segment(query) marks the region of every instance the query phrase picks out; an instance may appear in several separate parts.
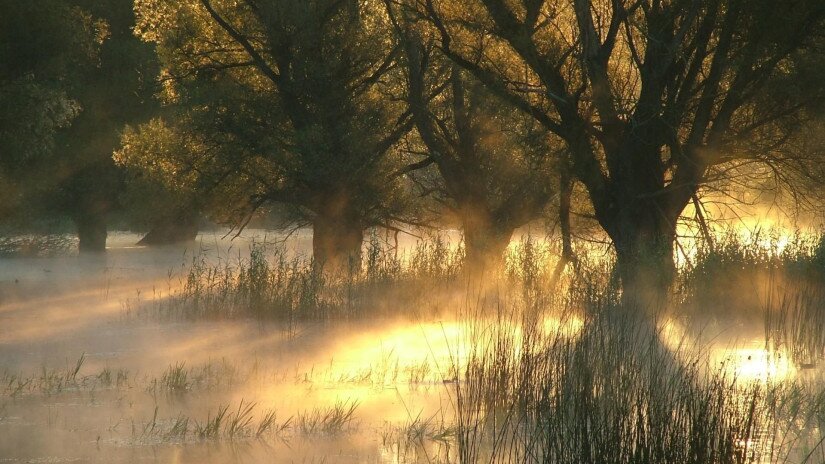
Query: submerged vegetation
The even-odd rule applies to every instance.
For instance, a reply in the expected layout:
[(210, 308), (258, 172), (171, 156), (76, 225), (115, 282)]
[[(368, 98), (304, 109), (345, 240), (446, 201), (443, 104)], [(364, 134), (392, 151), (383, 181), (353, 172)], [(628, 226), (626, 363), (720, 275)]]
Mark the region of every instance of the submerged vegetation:
[[(437, 236), (398, 256), (372, 242), (364, 266), (333, 277), (300, 258), (289, 259), (282, 248), (264, 243), (253, 244), (248, 258), (213, 266), (199, 257), (182, 277), (179, 291), (137, 309), (162, 318), (204, 319), (249, 318), (285, 322), (295, 335), (300, 327), (320, 321), (348, 321), (404, 318), (414, 321), (436, 316), (443, 321), (455, 321), (459, 335), (454, 340), (444, 325), (432, 336), (447, 339), (447, 350), (422, 354), (426, 359), (399, 367), (399, 360), (375, 359), (367, 371), (332, 374), (292, 374), (294, 382), (355, 383), (381, 389), (420, 385), (441, 390), (447, 399), (439, 412), (409, 411), (407, 425), (385, 425), (383, 444), (407, 460), (433, 462), (689, 463), (712, 462), (819, 462), (824, 456), (822, 431), (825, 426), (825, 398), (819, 377), (793, 375), (771, 367), (781, 361), (800, 373), (822, 362), (824, 313), (820, 276), (825, 276), (820, 238), (800, 236), (790, 240), (743, 238), (728, 233), (711, 246), (701, 242), (679, 273), (677, 290), (668, 307), (659, 308), (654, 321), (624, 308), (609, 259), (595, 246), (557, 280), (553, 274), (554, 244), (528, 238), (511, 248), (501, 273), (469, 273), (462, 269), (463, 247), (451, 247)], [(315, 435), (343, 429), (358, 417), (357, 400), (311, 410), (276, 423), (273, 412), (260, 411), (253, 402), (222, 406), (200, 423), (182, 416), (153, 427), (155, 436), (200, 439), (258, 439), (270, 430)], [(258, 366), (235, 367), (224, 362), (196, 368), (174, 363), (153, 382), (152, 391), (176, 395), (247, 384)], [(709, 324), (753, 320), (764, 321), (763, 359), (755, 360), (757, 373), (744, 370), (735, 358), (736, 342), (720, 346), (702, 337)], [(717, 289), (732, 285), (750, 285), (753, 291), (746, 296)]]
[[(90, 370), (85, 354), (61, 368), (45, 368), (29, 373), (6, 370), (0, 376), (0, 406), (66, 397), (93, 405), (105, 398), (142, 407), (125, 410), (109, 435), (133, 446), (227, 442), (273, 444), (349, 439), (369, 431), (371, 417), (357, 391), (364, 388), (368, 395), (392, 394), (405, 399), (409, 392), (442, 397), (435, 409), (404, 406), (406, 419), (378, 425), (382, 450), (401, 462), (719, 463), (820, 462), (824, 459), (825, 395), (816, 366), (823, 361), (823, 302), (814, 290), (821, 287), (822, 246), (818, 236), (783, 240), (743, 239), (728, 233), (710, 246), (701, 242), (680, 270), (673, 298), (650, 319), (624, 307), (607, 248), (579, 246), (578, 260), (559, 277), (553, 273), (558, 244), (527, 238), (512, 246), (501, 271), (469, 273), (463, 264), (463, 249), (437, 235), (398, 255), (375, 241), (365, 249), (364, 265), (335, 277), (274, 244), (254, 243), (248, 257), (231, 262), (199, 256), (183, 269), (179, 287), (170, 284), (171, 294), (130, 308), (131, 317), (185, 320), (192, 324), (231, 320), (252, 320), (290, 329), (283, 339), (297, 344), (308, 327), (403, 319), (410, 328), (389, 351), (359, 353), (367, 363), (272, 367), (250, 358), (223, 359), (202, 364), (174, 361), (158, 371), (142, 372), (110, 367)], [(713, 340), (725, 333), (703, 333), (711, 327), (754, 321), (763, 329), (762, 348), (738, 354), (736, 340)], [(298, 390), (298, 397), (344, 388), (320, 404), (302, 403), (289, 410), (277, 409), (260, 392)], [(713, 290), (710, 281), (723, 285), (753, 285), (753, 296)], [(411, 353), (394, 351), (422, 337)], [(430, 331), (418, 325), (433, 318), (439, 320)], [(708, 310), (710, 304), (728, 311)]]
[[(232, 460), (271, 461), (272, 446), (302, 441), (319, 454), (363, 463), (367, 447), (380, 462), (475, 463), (825, 463), (825, 236), (783, 230), (742, 234), (745, 223), (792, 219), (794, 224), (814, 224), (825, 205), (825, 2), (818, 0), (469, 0), (0, 0), (0, 376), (0, 460), (34, 462), (143, 460), (151, 452), (162, 462), (205, 462), (225, 443)], [(238, 238), (249, 228), (274, 229), (280, 242), (203, 249), (175, 271), (165, 271), (204, 228), (219, 228)], [(144, 236), (108, 235), (111, 228), (140, 231)], [(288, 239), (298, 230), (307, 255)], [(419, 239), (411, 248), (398, 243), (408, 234)]]
[(502, 329), (500, 325), (486, 328), (490, 338), (475, 341), (461, 382), (455, 386), (460, 462), (602, 462), (606, 463), (661, 462), (808, 462), (807, 451), (821, 453), (821, 423), (825, 397), (819, 389), (794, 380), (769, 378), (762, 380), (737, 378), (737, 373), (712, 362), (705, 347), (687, 339), (667, 340), (664, 330), (650, 331), (643, 322), (627, 314), (618, 317), (606, 306), (587, 316), (582, 333), (574, 339), (542, 332), (534, 325), (521, 325), (522, 333)]
[[(510, 246), (502, 268), (467, 269), (463, 246), (436, 234), (401, 252), (374, 238), (364, 249), (362, 266), (333, 275), (277, 243), (253, 242), (246, 257), (215, 257), (203, 252), (169, 279), (168, 294), (131, 305), (125, 319), (195, 324), (253, 321), (286, 330), (284, 341), (301, 345), (301, 337), (314, 327), (363, 327), (365, 321), (382, 326), (399, 319), (408, 329), (387, 350), (355, 352), (365, 363), (272, 367), (252, 358), (226, 358), (197, 365), (182, 358), (147, 373), (116, 366), (90, 369), (86, 354), (65, 362), (65, 367), (0, 371), (0, 425), (4, 420), (3, 408), (44, 399), (51, 402), (68, 396), (93, 405), (103, 397), (143, 406), (123, 412), (124, 430), (110, 433), (131, 444), (148, 444), (324, 440), (363, 434), (370, 418), (358, 389), (373, 393), (400, 391), (442, 396), (438, 408), (406, 409), (406, 419), (380, 425), (381, 446), (404, 462), (604, 462), (608, 463), (667, 462), (822, 462), (825, 400), (819, 368), (825, 356), (823, 281), (825, 274), (822, 239), (812, 235), (773, 236), (756, 234), (747, 238), (728, 232), (710, 244), (700, 241), (686, 252), (670, 300), (649, 317), (625, 308), (608, 246), (577, 243), (577, 260), (558, 276), (554, 271), (561, 244), (528, 236)], [(260, 395), (269, 388), (312, 392), (349, 386), (320, 404), (305, 403), (285, 412)], [(761, 341), (744, 349), (720, 328), (750, 324)], [(729, 292), (727, 288), (748, 288), (749, 292)], [(381, 336), (395, 336), (384, 328)]]
[(249, 256), (223, 260), (218, 264), (208, 262), (204, 255), (195, 256), (180, 276), (170, 277), (170, 296), (137, 311), (155, 310), (161, 317), (210, 318), (254, 317), (289, 322), (312, 321), (347, 318), (369, 315), (402, 315), (414, 306), (420, 316), (432, 311), (426, 306), (416, 307), (414, 303), (424, 302), (425, 297), (454, 290), (461, 270), (462, 247), (452, 249), (444, 237), (436, 236), (422, 242), (414, 249), (400, 255), (387, 248), (375, 236), (367, 246), (363, 265), (357, 267), (353, 264), (337, 273), (321, 273), (315, 262), (302, 256), (290, 256), (283, 246), (265, 242), (252, 243)]

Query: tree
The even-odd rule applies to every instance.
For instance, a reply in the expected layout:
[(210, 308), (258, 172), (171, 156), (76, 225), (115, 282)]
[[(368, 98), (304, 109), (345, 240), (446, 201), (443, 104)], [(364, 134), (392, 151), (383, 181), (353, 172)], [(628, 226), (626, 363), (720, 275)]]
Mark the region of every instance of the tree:
[[(166, 125), (161, 119), (155, 118), (141, 125), (137, 130), (130, 126), (126, 127), (121, 136), (120, 147), (113, 155), (114, 163), (124, 170), (127, 180), (120, 199), (127, 206), (130, 220), (138, 224), (150, 226), (149, 232), (139, 241), (140, 245), (160, 245), (191, 240), (197, 236), (198, 212), (209, 208), (203, 191), (208, 187), (202, 183), (196, 171), (192, 169), (189, 163), (201, 148), (192, 140), (182, 136)], [(226, 202), (243, 202), (243, 198), (239, 198), (223, 185), (223, 191), (214, 193)]]
[[(185, 2), (158, 0), (136, 1), (139, 20), (136, 32), (145, 40), (156, 43), (163, 65), (164, 97), (174, 115), (153, 125), (173, 132), (186, 146), (166, 161), (193, 176), (191, 185), (210, 199), (213, 216), (241, 228), (256, 209), (276, 202), (293, 206), (298, 215), (313, 226), (313, 252), (316, 262), (342, 263), (347, 256), (359, 256), (365, 227), (386, 223), (399, 201), (399, 182), (390, 175), (396, 167), (387, 155), (412, 125), (402, 102), (394, 100), (391, 94), (399, 48), (386, 23), (386, 13), (379, 2), (350, 0), (211, 1)], [(148, 126), (140, 129), (121, 152), (121, 160), (149, 155), (139, 147), (153, 129)]]
[(70, 125), (83, 108), (72, 94), (82, 69), (93, 66), (97, 59), (100, 45), (107, 35), (105, 26), (85, 11), (65, 1), (55, 0), (28, 2), (1, 0), (0, 5), (0, 62), (4, 63), (0, 71), (0, 187), (0, 214), (5, 220), (14, 214), (22, 214), (26, 199), (43, 187), (44, 181), (33, 168), (56, 153), (56, 136), (60, 130)]
[[(788, 92), (783, 99), (770, 98), (778, 83), (811, 83), (799, 75), (807, 70), (798, 61), (824, 29), (825, 4), (817, 0), (791, 0), (786, 2), (730, 0), (520, 0), (484, 0), (465, 2), (426, 0), (409, 4), (419, 15), (428, 19), (444, 53), (503, 98), (510, 100), (566, 142), (573, 176), (585, 186), (599, 223), (614, 244), (626, 302), (647, 306), (664, 295), (674, 272), (673, 250), (677, 220), (685, 207), (710, 180), (729, 178), (732, 167), (761, 162), (778, 172), (804, 170), (811, 162), (784, 156), (781, 148), (804, 123), (807, 108), (822, 103), (825, 92), (821, 79), (803, 92)], [(530, 70), (528, 75), (517, 74), (524, 66)]]
[(119, 143), (119, 133), (125, 123), (140, 121), (156, 109), (152, 98), (157, 67), (153, 48), (133, 36), (134, 17), (131, 0), (63, 0), (38, 2), (11, 2), (3, 7), (4, 54), (10, 64), (0, 86), (0, 99), (6, 99), (11, 113), (0, 125), (0, 144), (9, 149), (3, 157), (4, 171), (17, 187), (19, 202), (13, 209), (28, 220), (37, 215), (53, 217), (68, 215), (77, 227), (80, 251), (105, 251), (108, 213), (116, 207), (123, 180), (122, 172), (112, 163), (112, 152)]
[(95, 66), (80, 69), (72, 93), (83, 109), (71, 126), (61, 132), (58, 140), (59, 156), (42, 170), (55, 173), (55, 187), (46, 200), (54, 211), (68, 214), (77, 226), (80, 251), (105, 251), (108, 217), (111, 212), (119, 207), (118, 198), (123, 188), (124, 174), (112, 161), (112, 153), (119, 144), (121, 131), (125, 124), (145, 121), (158, 108), (153, 96), (156, 89), (155, 80), (158, 70), (156, 55), (150, 45), (142, 42), (131, 33), (135, 23), (132, 1), (128, 0), (72, 0), (77, 6), (105, 23), (106, 39), (102, 44)]
[(408, 79), (408, 100), (417, 131), (427, 149), (425, 158), (409, 166), (407, 171), (434, 163), (440, 173), (442, 202), (458, 217), (463, 231), (467, 265), (472, 269), (495, 263), (501, 258), (516, 228), (540, 217), (554, 193), (550, 183), (554, 175), (553, 157), (548, 156), (548, 133), (528, 117), (495, 96), (459, 67), (447, 62), (431, 47), (425, 46), (411, 26), (398, 24), (398, 30), (404, 41)]

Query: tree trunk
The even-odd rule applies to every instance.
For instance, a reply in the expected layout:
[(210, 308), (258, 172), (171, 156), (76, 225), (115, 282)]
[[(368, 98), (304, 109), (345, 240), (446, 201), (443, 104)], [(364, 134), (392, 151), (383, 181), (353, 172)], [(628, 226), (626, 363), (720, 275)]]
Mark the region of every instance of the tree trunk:
[(79, 241), (79, 250), (82, 253), (95, 252), (105, 252), (106, 248), (107, 231), (107, 227), (105, 214), (89, 212), (85, 212), (78, 215), (75, 219)]
[(465, 256), (465, 268), (472, 272), (482, 273), (495, 271), (501, 264), (515, 228), (501, 225), (488, 215), (474, 211), (467, 211), (461, 219), (464, 238)]
[(652, 316), (667, 304), (669, 291), (675, 275), (674, 250), (677, 220), (691, 196), (681, 198), (689, 188), (674, 191), (666, 189), (665, 172), (661, 163), (662, 154), (658, 147), (631, 144), (624, 149), (622, 156), (611, 169), (613, 186), (610, 198), (602, 200), (601, 213), (597, 212), (599, 221), (610, 237), (616, 250), (618, 271), (622, 286), (622, 301), (624, 308), (640, 315)]
[(562, 166), (559, 185), (559, 222), (562, 241), (562, 250), (561, 255), (551, 277), (550, 284), (550, 288), (554, 288), (560, 279), (563, 272), (567, 265), (575, 261), (575, 257), (572, 246), (572, 237), (570, 217), (571, 211), (571, 204), (573, 189), (573, 181), (566, 166)]
[(172, 244), (191, 241), (196, 238), (198, 230), (198, 219), (197, 214), (190, 210), (186, 210), (174, 215), (166, 216), (154, 224), (147, 234), (138, 242), (138, 245), (155, 246)]
[(675, 240), (675, 228), (659, 221), (652, 217), (655, 213), (649, 213), (647, 220), (637, 220), (635, 224), (626, 223), (618, 228), (618, 232), (612, 236), (617, 256), (617, 264), (622, 283), (622, 303), (625, 308), (642, 314), (653, 315), (665, 306), (668, 300), (668, 296), (675, 273), (675, 268), (673, 248)]
[(331, 208), (316, 215), (313, 221), (313, 260), (317, 269), (322, 269), (326, 272), (359, 272), (361, 263), (361, 249), (364, 236), (364, 227), (361, 220), (355, 212), (347, 209), (339, 209)]

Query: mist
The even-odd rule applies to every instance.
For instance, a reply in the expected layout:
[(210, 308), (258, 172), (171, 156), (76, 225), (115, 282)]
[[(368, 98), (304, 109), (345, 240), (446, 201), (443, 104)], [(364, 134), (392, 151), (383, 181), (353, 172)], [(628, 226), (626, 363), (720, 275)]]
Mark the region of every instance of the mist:
[[(134, 246), (140, 235), (123, 231), (111, 234), (106, 254), (8, 258), (3, 264), (2, 355), (4, 454), (14, 460), (59, 459), (127, 463), (139, 459), (182, 462), (224, 461), (269, 462), (274, 454), (285, 460), (331, 459), (337, 462), (416, 462), (429, 456), (449, 457), (459, 436), (456, 431), (476, 407), (459, 403), (484, 383), (481, 366), (509, 369), (533, 359), (537, 350), (570, 349), (598, 334), (602, 318), (618, 324), (594, 298), (611, 299), (609, 289), (583, 296), (584, 274), (593, 284), (610, 286), (610, 250), (596, 244), (576, 243), (581, 256), (577, 271), (568, 271), (560, 281), (551, 274), (560, 249), (556, 239), (526, 230), (510, 244), (504, 270), (478, 277), (450, 267), (450, 259), (461, 260), (460, 234), (452, 233), (420, 240), (407, 236), (396, 249), (377, 237), (363, 248), (364, 256), (372, 256), (362, 273), (294, 289), (296, 275), (311, 276), (311, 229), (301, 229), (291, 235), (249, 228), (235, 239), (225, 231), (199, 233), (197, 241), (157, 248)], [(775, 272), (753, 269), (736, 277), (756, 293), (754, 299), (725, 299), (727, 282), (716, 281), (717, 290), (695, 282), (700, 276), (683, 267), (685, 286), (702, 287), (703, 298), (726, 310), (704, 308), (689, 291), (660, 312), (655, 336), (673, 360), (704, 359), (701, 376), (722, 375), (740, 389), (752, 384), (768, 388), (818, 380), (822, 341), (805, 339), (788, 340), (768, 315), (799, 317), (787, 308), (761, 308), (781, 288), (786, 298), (794, 294)], [(482, 453), (496, 451), (482, 436), (477, 444)], [(805, 343), (814, 345), (811, 357), (798, 358)], [(286, 293), (314, 293), (308, 303)], [(505, 367), (490, 361), (504, 355)], [(264, 283), (252, 291), (248, 282)]]
[(821, 216), (825, 194), (825, 80), (825, 6), (821, 0), (594, 1), (590, 0), (246, 0), (44, 0), (29, 2), (0, 1), (0, 407), (0, 462), (131, 462), (616, 463), (825, 463), (825, 311), (825, 241)]

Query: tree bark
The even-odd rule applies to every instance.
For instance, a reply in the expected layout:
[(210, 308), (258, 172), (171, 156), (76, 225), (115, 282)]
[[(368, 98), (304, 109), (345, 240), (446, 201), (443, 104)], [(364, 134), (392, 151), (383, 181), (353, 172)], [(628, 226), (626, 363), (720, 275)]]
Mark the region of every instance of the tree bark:
[(359, 272), (361, 263), (361, 249), (364, 236), (364, 226), (358, 214), (349, 207), (338, 203), (338, 207), (327, 208), (317, 213), (313, 221), (313, 260), (317, 269), (335, 273), (340, 272)]
[(670, 288), (676, 273), (673, 248), (675, 241), (675, 227), (658, 220), (654, 212), (650, 212), (644, 217), (637, 217), (636, 223), (626, 222), (618, 226), (611, 237), (616, 250), (618, 271), (622, 282), (622, 302), (624, 307), (642, 314), (653, 315), (666, 305)]
[(79, 241), (79, 252), (86, 253), (105, 252), (106, 248), (107, 230), (106, 215), (101, 213), (85, 212), (78, 215), (75, 219)]
[(692, 190), (686, 185), (682, 190), (674, 191), (666, 189), (665, 173), (661, 161), (660, 149), (639, 143), (627, 145), (611, 170), (614, 174), (610, 184), (609, 194), (598, 201), (593, 197), (599, 221), (610, 237), (616, 250), (618, 271), (622, 285), (622, 302), (625, 309), (634, 309), (640, 314), (652, 315), (668, 302), (668, 293), (676, 273), (673, 250), (676, 236), (676, 221), (691, 197), (683, 194)]
[(463, 220), (462, 224), (464, 237), (465, 257), (465, 267), (469, 270), (475, 272), (493, 271), (501, 265), (505, 257), (505, 253), (511, 239), (514, 228), (501, 228), (491, 224), (486, 224), (477, 220)]
[(550, 279), (550, 289), (555, 287), (568, 264), (575, 262), (575, 257), (572, 245), (572, 236), (570, 216), (571, 212), (571, 204), (573, 189), (573, 181), (567, 166), (562, 166), (559, 184), (559, 220), (562, 242), (562, 253)]

